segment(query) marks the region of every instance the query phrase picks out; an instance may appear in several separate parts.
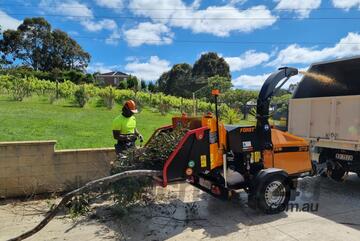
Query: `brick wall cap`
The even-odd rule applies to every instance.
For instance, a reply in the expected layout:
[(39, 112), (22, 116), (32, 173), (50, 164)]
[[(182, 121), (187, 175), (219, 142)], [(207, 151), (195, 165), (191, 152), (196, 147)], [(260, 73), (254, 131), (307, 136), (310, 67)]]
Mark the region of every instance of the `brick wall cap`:
[(57, 150), (56, 149), (55, 154), (67, 153), (72, 152), (70, 153), (77, 152), (91, 152), (106, 151), (104, 152), (110, 151), (112, 151), (116, 150), (112, 147), (109, 147), (105, 148), (92, 148), (76, 149), (71, 149)]
[(12, 145), (19, 146), (26, 146), (31, 145), (29, 146), (35, 145), (44, 144), (53, 145), (54, 145), (58, 142), (55, 140), (41, 140), (37, 141), (16, 141), (0, 142), (0, 146), (7, 146)]

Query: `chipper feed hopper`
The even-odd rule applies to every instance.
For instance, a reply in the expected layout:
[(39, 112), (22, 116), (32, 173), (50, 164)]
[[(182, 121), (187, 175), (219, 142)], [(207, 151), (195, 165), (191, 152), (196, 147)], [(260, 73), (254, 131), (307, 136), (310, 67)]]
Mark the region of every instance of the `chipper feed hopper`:
[[(269, 76), (262, 87), (257, 102), (257, 122), (255, 126), (227, 126), (218, 121), (217, 106), (215, 115), (209, 114), (202, 117), (173, 117), (172, 125), (160, 128), (153, 134), (172, 131), (177, 128), (184, 128), (189, 129), (164, 164), (162, 175), (156, 178), (165, 188), (169, 183), (181, 180), (185, 180), (190, 184), (218, 198), (227, 199), (235, 192), (242, 189), (248, 192), (249, 206), (259, 209), (267, 213), (276, 213), (284, 210), (290, 198), (290, 190), (295, 187), (296, 180), (299, 176), (309, 174), (312, 170), (308, 142), (298, 137), (271, 127), (268, 120), (269, 116), (269, 107), (271, 98), (283, 85), (290, 77), (298, 73), (297, 69), (291, 68), (282, 68)], [(217, 104), (217, 91), (213, 92)]]

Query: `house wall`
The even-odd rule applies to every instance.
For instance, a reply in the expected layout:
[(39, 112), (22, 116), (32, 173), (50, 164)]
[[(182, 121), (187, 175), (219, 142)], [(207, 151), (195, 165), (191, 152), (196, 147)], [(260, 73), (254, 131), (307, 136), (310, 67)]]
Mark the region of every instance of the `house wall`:
[[(114, 86), (118, 86), (120, 82), (128, 78), (120, 76), (96, 76), (97, 80), (104, 83), (104, 86), (110, 86), (108, 85)], [(117, 81), (114, 80), (117, 79)]]
[(28, 196), (36, 194), (71, 190), (82, 185), (91, 180), (103, 177), (109, 174), (111, 161), (115, 160), (115, 153), (113, 148), (81, 149), (55, 151), (55, 147), (56, 141), (33, 141), (29, 142), (0, 142), (0, 198), (4, 198), (24, 196)]

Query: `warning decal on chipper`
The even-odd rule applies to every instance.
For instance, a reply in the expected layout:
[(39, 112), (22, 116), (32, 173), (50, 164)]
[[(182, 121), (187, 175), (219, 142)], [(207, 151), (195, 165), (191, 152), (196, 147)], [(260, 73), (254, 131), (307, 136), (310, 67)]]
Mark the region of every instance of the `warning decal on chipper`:
[(201, 155), (200, 158), (201, 164), (201, 168), (207, 167), (207, 160), (206, 155)]
[(244, 151), (247, 150), (252, 150), (253, 148), (251, 141), (246, 141), (242, 142), (242, 148)]

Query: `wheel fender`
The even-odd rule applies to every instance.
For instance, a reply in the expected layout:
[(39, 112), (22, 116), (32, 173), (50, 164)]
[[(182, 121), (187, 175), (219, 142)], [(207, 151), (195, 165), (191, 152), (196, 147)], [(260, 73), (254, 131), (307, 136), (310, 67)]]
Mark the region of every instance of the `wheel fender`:
[(288, 173), (281, 169), (275, 168), (267, 168), (269, 169), (264, 169), (260, 171), (254, 179), (251, 186), (252, 186), (253, 190), (256, 189), (266, 182), (267, 179), (275, 175), (281, 175), (285, 178), (288, 179), (289, 177)]

